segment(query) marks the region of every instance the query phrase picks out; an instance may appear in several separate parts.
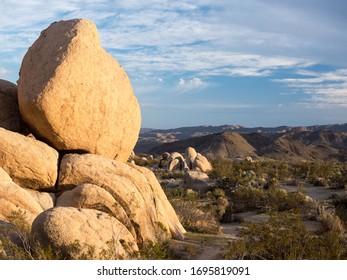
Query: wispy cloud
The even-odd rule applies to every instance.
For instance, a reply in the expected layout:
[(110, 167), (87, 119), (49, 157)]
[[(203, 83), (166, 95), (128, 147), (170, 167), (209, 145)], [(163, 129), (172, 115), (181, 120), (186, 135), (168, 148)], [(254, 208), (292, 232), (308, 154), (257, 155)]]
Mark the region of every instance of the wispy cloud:
[(52, 0), (48, 6), (47, 1), (33, 0), (22, 1), (20, 5), (15, 0), (2, 0), (0, 18), (0, 58), (0, 72), (3, 76), (6, 69), (19, 69), (21, 60), (26, 50), (51, 22), (63, 19), (78, 18), (89, 18), (97, 24), (102, 44), (123, 66), (133, 80), (138, 93), (162, 92), (165, 85), (167, 92), (171, 92), (165, 82), (158, 83), (158, 77), (181, 77), (181, 84), (171, 86), (176, 89), (186, 91), (205, 88), (210, 84), (206, 82), (210, 76), (255, 77), (273, 77), (284, 70), (298, 70), (299, 78), (289, 79), (285, 78), (275, 80), (293, 89), (307, 93), (307, 102), (332, 106), (346, 106), (346, 69), (324, 73), (306, 71), (307, 66), (320, 63), (347, 63), (345, 52), (347, 23), (343, 12), (346, 5), (344, 1), (290, 0), (278, 1), (236, 0), (232, 1), (218, 0), (180, 0), (176, 1), (160, 0), (149, 0), (145, 2), (133, 0), (122, 1), (104, 0)]
[(347, 107), (347, 69), (337, 69), (339, 70), (328, 72), (318, 72), (301, 70), (297, 73), (303, 77), (284, 79), (274, 79), (274, 81), (286, 84), (290, 88), (296, 89), (300, 89), (304, 93), (308, 95), (306, 103), (302, 103), (302, 105), (308, 106), (312, 107), (313, 106), (320, 108)]
[[(293, 29), (288, 30), (288, 26), (295, 25), (295, 20), (299, 12), (284, 3), (280, 5), (272, 1), (268, 3), (251, 0), (240, 1), (204, 0), (191, 1), (187, 0), (174, 1), (158, 0), (150, 0), (145, 3), (138, 1), (119, 1), (103, 0), (95, 1), (69, 0), (51, 1), (52, 5), (47, 5), (46, 1), (29, 0), (17, 5), (14, 0), (3, 0), (0, 18), (0, 39), (2, 48), (0, 52), (18, 50), (11, 55), (19, 60), (25, 51), (37, 37), (40, 31), (56, 20), (80, 17), (89, 18), (97, 23), (102, 43), (132, 76), (155, 75), (158, 71), (171, 72), (194, 72), (198, 75), (268, 76), (280, 69), (316, 62), (313, 58), (297, 51), (298, 45), (303, 50), (306, 44), (312, 45), (308, 35), (312, 30), (305, 25), (301, 29), (304, 34), (295, 37)], [(318, 19), (310, 18), (312, 23), (319, 23)], [(276, 27), (269, 23), (277, 21)], [(253, 22), (261, 22), (258, 27)], [(306, 40), (301, 40), (305, 36)], [(16, 9), (11, 8), (15, 5)]]
[(0, 76), (1, 76), (5, 75), (9, 73), (9, 70), (6, 69), (2, 67), (0, 67)]

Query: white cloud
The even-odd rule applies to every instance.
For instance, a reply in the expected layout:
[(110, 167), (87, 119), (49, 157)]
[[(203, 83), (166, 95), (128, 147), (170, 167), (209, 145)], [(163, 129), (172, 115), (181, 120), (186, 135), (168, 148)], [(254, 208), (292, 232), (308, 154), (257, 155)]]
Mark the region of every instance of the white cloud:
[(186, 81), (182, 78), (179, 79), (178, 85), (178, 89), (184, 91), (191, 91), (206, 88), (208, 85), (209, 84), (203, 81), (199, 78), (196, 77)]
[[(288, 50), (288, 42), (297, 42), (280, 30), (272, 30), (268, 25), (264, 30), (259, 26), (255, 26), (244, 20), (240, 15), (244, 15), (246, 19), (251, 17), (264, 22), (263, 13), (274, 16), (282, 10), (269, 5), (247, 0), (244, 5), (240, 0), (231, 3), (220, 0), (176, 1), (150, 0), (145, 3), (138, 1), (116, 1), (104, 0), (96, 1), (68, 0), (52, 1), (51, 5), (47, 5), (46, 1), (29, 0), (22, 3), (13, 10), (14, 0), (3, 0), (0, 18), (1, 46), (0, 52), (29, 47), (41, 30), (47, 27), (52, 21), (77, 17), (85, 17), (95, 21), (98, 27), (102, 43), (116, 58), (120, 60), (124, 67), (132, 76), (151, 75), (158, 71), (171, 72), (198, 72), (197, 75), (267, 76), (279, 68), (286, 67), (291, 67), (311, 61), (297, 56), (290, 57), (282, 50)], [(262, 8), (262, 13), (258, 13), (258, 9), (248, 7)], [(270, 45), (277, 51), (268, 51)]]
[[(180, 0), (176, 1), (158, 0), (150, 0), (143, 2), (134, 0), (122, 1), (100, 0), (56, 0), (47, 5), (47, 1), (33, 0), (23, 1), (20, 6), (13, 0), (3, 0), (0, 18), (0, 56), (12, 61), (16, 60), (18, 68), (24, 52), (38, 36), (40, 31), (54, 21), (72, 18), (88, 18), (96, 22), (103, 46), (118, 60), (119, 60), (131, 77), (158, 76), (158, 72), (181, 74), (187, 73), (191, 76), (227, 75), (234, 76), (269, 76), (284, 68), (303, 67), (323, 60), (330, 61), (334, 57), (345, 57), (345, 50), (343, 42), (345, 35), (344, 21), (340, 26), (334, 16), (327, 17), (323, 12), (332, 8), (337, 1), (331, 0), (334, 4), (317, 5), (310, 0), (306, 7), (299, 1), (293, 6), (290, 1), (275, 1), (237, 0), (233, 1), (217, 0)], [(326, 41), (332, 42), (328, 46), (334, 45), (334, 51), (328, 51)]]

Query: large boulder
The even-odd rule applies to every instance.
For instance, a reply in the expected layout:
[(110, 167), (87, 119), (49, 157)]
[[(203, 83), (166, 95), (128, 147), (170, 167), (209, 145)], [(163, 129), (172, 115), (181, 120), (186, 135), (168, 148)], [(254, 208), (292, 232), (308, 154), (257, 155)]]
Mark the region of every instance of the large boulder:
[(192, 167), (195, 171), (196, 170), (204, 172), (208, 172), (212, 170), (212, 166), (211, 164), (206, 157), (199, 153), (197, 153), (197, 155), (193, 163), (192, 162)]
[(188, 169), (188, 167), (183, 156), (179, 153), (178, 152), (175, 152), (171, 153), (167, 160), (167, 169), (168, 171), (179, 170), (184, 170)]
[(5, 80), (0, 79), (0, 127), (5, 128), (5, 129), (18, 132), (20, 129), (20, 118), (18, 104), (17, 85)]
[(185, 156), (186, 164), (187, 164), (189, 169), (193, 169), (193, 163), (195, 160), (197, 156), (197, 153), (195, 149), (191, 147), (188, 147), (185, 152)]
[(18, 133), (9, 131), (2, 128), (0, 128), (0, 166), (8, 173), (15, 183), (22, 187), (40, 190), (52, 190), (54, 189), (58, 174), (58, 152), (44, 143), (29, 137), (24, 136)]
[(42, 213), (34, 220), (31, 233), (32, 239), (38, 242), (43, 247), (51, 246), (55, 252), (59, 252), (62, 257), (74, 259), (82, 258), (85, 259), (108, 259), (127, 258), (130, 253), (138, 250), (135, 240), (131, 234), (124, 225), (115, 218), (103, 212), (92, 209), (79, 209), (72, 207), (54, 207)]
[(84, 151), (105, 156), (123, 162), (127, 161), (137, 141), (141, 123), (140, 109), (127, 75), (119, 63), (112, 58), (101, 46), (96, 27), (91, 21), (84, 19), (71, 20), (55, 22), (44, 30), (25, 55), (21, 66), (18, 84), (18, 92), (19, 108), (24, 121), (30, 125), (34, 132), (55, 148), (59, 150), (67, 150)]
[(198, 192), (203, 194), (207, 191), (211, 189), (210, 182), (210, 180), (207, 174), (201, 171), (187, 171), (184, 176), (184, 187), (187, 189), (191, 189)]
[(104, 189), (96, 185), (90, 184), (82, 184), (71, 190), (63, 192), (57, 199), (56, 206), (71, 207), (80, 208), (95, 209), (109, 214), (117, 218), (132, 234), (136, 240), (136, 233), (134, 228), (128, 216), (124, 209), (110, 193)]
[[(90, 154), (79, 155), (75, 154), (68, 154), (63, 157), (61, 164), (59, 178), (59, 190), (61, 191), (70, 189), (83, 184), (92, 184), (102, 188), (112, 195), (112, 196), (123, 209), (127, 215), (137, 233), (137, 241), (140, 245), (143, 240), (157, 240), (158, 234), (163, 234), (163, 238), (172, 238), (182, 239), (185, 231), (178, 219), (174, 210), (168, 200), (153, 172), (148, 169), (127, 163), (123, 163), (96, 155)], [(118, 220), (121, 220), (121, 216), (115, 215)]]

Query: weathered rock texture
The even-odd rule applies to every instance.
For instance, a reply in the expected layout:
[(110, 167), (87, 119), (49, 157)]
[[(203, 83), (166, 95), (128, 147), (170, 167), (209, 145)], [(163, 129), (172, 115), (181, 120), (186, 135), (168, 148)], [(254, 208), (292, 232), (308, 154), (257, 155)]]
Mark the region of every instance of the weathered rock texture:
[(212, 170), (212, 166), (211, 164), (206, 157), (199, 153), (197, 153), (197, 155), (193, 163), (192, 164), (193, 169), (195, 170), (199, 170), (203, 172), (207, 172)]
[[(32, 227), (32, 238), (38, 241), (44, 247), (50, 246), (54, 249), (59, 251), (62, 255), (72, 259), (81, 258), (90, 258), (95, 259), (127, 257), (130, 252), (138, 250), (136, 243), (132, 235), (122, 223), (107, 214), (97, 210), (89, 209), (79, 209), (72, 207), (54, 207), (40, 214), (34, 221)], [(127, 245), (129, 245), (129, 249), (125, 250), (122, 246), (120, 240), (124, 240)], [(95, 250), (91, 255), (87, 252), (91, 250)], [(79, 251), (75, 249), (77, 243)]]
[(3, 183), (9, 183), (13, 182), (13, 181), (6, 171), (1, 167), (0, 168), (0, 182)]
[(17, 85), (14, 84), (5, 80), (0, 79), (0, 127), (16, 132), (20, 130), (20, 120), (18, 104)]
[[(171, 237), (182, 239), (185, 231), (178, 219), (175, 212), (166, 197), (158, 181), (153, 173), (149, 169), (126, 163), (122, 163), (96, 155), (88, 154), (82, 155), (72, 154), (63, 156), (61, 164), (59, 179), (59, 189), (62, 190), (77, 186), (84, 184), (91, 184), (96, 185), (108, 192), (124, 210), (118, 213), (126, 213), (137, 233), (137, 241), (139, 244), (144, 240), (157, 240), (158, 235), (158, 231), (164, 231), (167, 238)], [(119, 217), (116, 213), (116, 218), (120, 220), (124, 219), (123, 214)]]
[(117, 218), (131, 233), (136, 240), (136, 232), (131, 222), (122, 206), (115, 199), (109, 192), (102, 188), (92, 184), (82, 184), (73, 189), (69, 191), (65, 191), (57, 200), (56, 206), (72, 207), (79, 208), (86, 208), (98, 210), (109, 214)]
[(25, 219), (28, 224), (31, 225), (33, 221), (43, 210), (41, 206), (37, 202), (30, 194), (29, 192), (12, 182), (4, 181), (0, 181), (0, 220), (9, 221), (7, 218), (15, 212), (20, 212), (25, 215)]
[(55, 204), (56, 198), (54, 193), (42, 192), (30, 189), (26, 189), (30, 194), (36, 201), (41, 207), (44, 211), (49, 209), (55, 206)]
[(193, 163), (195, 160), (197, 156), (197, 153), (195, 149), (191, 147), (188, 147), (185, 152), (185, 159), (187, 164), (189, 168), (189, 169), (193, 169)]
[(22, 187), (34, 189), (46, 190), (53, 189), (57, 180), (58, 166), (58, 152), (44, 143), (29, 137), (26, 137), (15, 132), (13, 132), (0, 128), (0, 166), (9, 174), (13, 181)]
[(96, 27), (91, 21), (83, 19), (61, 21), (51, 24), (39, 37), (25, 55), (21, 66), (18, 84), (18, 95), (20, 112), (25, 120), (37, 134), (58, 150), (81, 150), (115, 159), (124, 162), (128, 159), (134, 147), (138, 137), (141, 122), (140, 109), (129, 80), (123, 68), (101, 46)]
[(167, 168), (169, 171), (178, 170), (183, 170), (187, 169), (187, 166), (184, 158), (180, 153), (174, 152), (172, 153), (171, 153), (167, 160)]

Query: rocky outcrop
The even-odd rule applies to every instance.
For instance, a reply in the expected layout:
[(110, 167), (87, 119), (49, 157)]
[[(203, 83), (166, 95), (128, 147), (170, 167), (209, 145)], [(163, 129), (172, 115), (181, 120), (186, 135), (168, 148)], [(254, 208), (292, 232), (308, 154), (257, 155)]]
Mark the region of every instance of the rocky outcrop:
[(20, 122), (21, 124), (18, 105), (17, 87), (18, 86), (14, 84), (5, 80), (0, 79), (0, 127), (4, 128), (8, 130), (18, 132), (20, 129)]
[(187, 168), (187, 166), (184, 158), (180, 153), (174, 152), (172, 153), (171, 153), (167, 160), (167, 169), (168, 171), (179, 170), (186, 170)]
[(23, 135), (0, 128), (0, 166), (8, 173), (15, 183), (22, 187), (40, 190), (52, 190), (54, 187), (57, 179), (58, 167), (58, 152), (44, 143)]
[[(144, 240), (157, 240), (159, 228), (164, 233), (166, 238), (172, 237), (182, 239), (185, 231), (179, 221), (173, 209), (154, 174), (149, 169), (126, 163), (122, 163), (96, 155), (88, 154), (83, 155), (72, 154), (63, 156), (61, 164), (59, 180), (59, 190), (63, 191), (84, 184), (93, 184), (107, 191), (117, 202), (124, 210), (128, 218), (131, 222), (137, 233), (137, 242), (140, 243)], [(120, 216), (116, 215), (117, 220)]]
[(137, 141), (141, 122), (140, 109), (129, 80), (124, 70), (101, 46), (96, 27), (91, 21), (83, 19), (60, 21), (52, 24), (45, 30), (41, 34), (25, 55), (21, 66), (18, 84), (18, 97), (20, 111), (24, 119), (38, 135), (55, 148), (59, 150), (79, 150), (101, 155), (123, 162), (127, 161)]
[[(148, 169), (124, 162), (134, 160), (135, 155), (133, 149), (138, 138), (141, 122), (140, 109), (129, 80), (124, 70), (101, 46), (95, 25), (87, 20), (78, 19), (52, 23), (29, 49), (22, 62), (18, 84), (18, 97), (16, 85), (0, 80), (0, 221), (8, 230), (17, 227), (12, 221), (14, 213), (17, 218), (23, 217), (31, 230), (31, 245), (36, 246), (38, 241), (43, 248), (49, 246), (63, 258), (81, 258), (104, 259), (131, 258), (133, 252), (145, 245), (147, 241), (156, 242), (167, 240), (171, 238), (182, 239), (185, 231), (154, 174)], [(153, 155), (142, 160), (154, 162)]]
[(195, 149), (191, 147), (188, 147), (185, 152), (185, 159), (187, 164), (189, 168), (189, 169), (193, 169), (193, 163), (195, 160), (197, 156), (197, 153)]
[[(167, 161), (166, 168), (168, 171), (179, 170), (194, 170), (198, 171), (207, 172), (212, 170), (212, 166), (211, 164), (206, 157), (199, 153), (197, 153), (195, 149), (191, 147), (188, 147), (185, 152), (185, 157), (183, 157), (181, 153), (175, 152), (171, 153), (169, 157), (165, 154), (163, 154), (161, 164), (160, 162), (160, 167), (162, 167), (163, 166), (162, 161)], [(164, 160), (164, 155), (165, 155), (165, 159)]]
[[(136, 243), (132, 235), (123, 224), (113, 217), (101, 211), (90, 209), (79, 209), (72, 207), (54, 207), (40, 214), (33, 223), (31, 237), (44, 247), (51, 246), (54, 250), (59, 252), (63, 257), (75, 259), (81, 258), (102, 259), (110, 259), (127, 258), (128, 254), (138, 250)], [(121, 245), (124, 244), (126, 248)]]
[(197, 155), (193, 163), (192, 164), (193, 169), (195, 170), (199, 170), (203, 172), (207, 172), (212, 170), (212, 166), (211, 164), (206, 157), (199, 153), (197, 153)]

